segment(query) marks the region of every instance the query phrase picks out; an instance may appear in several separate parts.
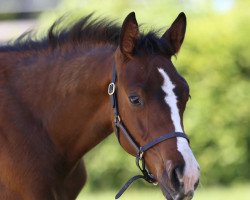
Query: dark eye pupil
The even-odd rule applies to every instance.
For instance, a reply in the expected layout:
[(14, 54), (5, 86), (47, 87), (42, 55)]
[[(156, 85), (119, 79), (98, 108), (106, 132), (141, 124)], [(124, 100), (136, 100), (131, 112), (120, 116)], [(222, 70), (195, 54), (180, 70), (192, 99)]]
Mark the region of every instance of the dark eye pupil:
[(131, 103), (135, 105), (140, 105), (141, 103), (140, 98), (137, 96), (130, 96), (129, 98)]

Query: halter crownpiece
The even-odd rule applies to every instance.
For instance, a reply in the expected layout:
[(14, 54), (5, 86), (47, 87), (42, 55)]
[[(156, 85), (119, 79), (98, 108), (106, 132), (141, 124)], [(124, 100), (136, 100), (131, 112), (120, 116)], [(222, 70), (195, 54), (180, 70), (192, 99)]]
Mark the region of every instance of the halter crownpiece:
[(113, 109), (114, 115), (114, 119), (115, 133), (117, 137), (119, 142), (120, 142), (120, 135), (119, 137), (120, 132), (123, 133), (123, 134), (136, 151), (136, 164), (142, 173), (142, 175), (138, 175), (134, 176), (127, 181), (126, 183), (120, 190), (115, 197), (115, 199), (118, 199), (134, 181), (141, 178), (152, 184), (157, 184), (157, 182), (155, 178), (149, 171), (146, 166), (144, 158), (144, 153), (151, 148), (160, 143), (171, 138), (177, 137), (181, 137), (185, 138), (189, 143), (189, 140), (186, 134), (181, 132), (171, 132), (154, 139), (143, 146), (140, 146), (131, 135), (126, 128), (121, 119), (119, 115), (118, 106), (116, 87), (115, 83), (117, 78), (115, 65), (113, 66), (112, 75), (112, 80), (108, 87), (108, 93), (110, 96), (110, 101)]

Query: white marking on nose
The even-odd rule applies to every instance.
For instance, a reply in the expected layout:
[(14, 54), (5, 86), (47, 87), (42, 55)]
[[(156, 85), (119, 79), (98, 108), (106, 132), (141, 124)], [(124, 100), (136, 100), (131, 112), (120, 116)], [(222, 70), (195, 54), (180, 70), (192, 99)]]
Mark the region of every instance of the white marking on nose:
[[(194, 190), (194, 186), (197, 181), (198, 181), (200, 174), (199, 166), (192, 152), (186, 139), (181, 137), (177, 137), (177, 149), (181, 154), (182, 155), (185, 162), (184, 174), (183, 175), (184, 188), (184, 192), (187, 193), (190, 191)], [(171, 114), (171, 118), (176, 132), (183, 132), (179, 111), (177, 104), (177, 98), (174, 92), (175, 85), (173, 83), (170, 79), (170, 78), (165, 71), (161, 68), (158, 69), (164, 80), (162, 87), (162, 88), (165, 93), (166, 94), (165, 99), (166, 104), (170, 107)]]

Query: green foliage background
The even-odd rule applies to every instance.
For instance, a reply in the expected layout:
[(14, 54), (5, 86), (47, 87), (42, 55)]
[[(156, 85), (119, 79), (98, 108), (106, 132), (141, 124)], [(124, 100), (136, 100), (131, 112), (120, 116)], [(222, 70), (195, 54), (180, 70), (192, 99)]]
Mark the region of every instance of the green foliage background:
[[(232, 9), (225, 11), (218, 11), (214, 6), (215, 1), (209, 0), (205, 1), (191, 0), (184, 1), (178, 0), (157, 0), (153, 1), (147, 0), (107, 0), (103, 1), (87, 0), (63, 0), (58, 10), (45, 13), (41, 16), (41, 22), (46, 22), (46, 26), (66, 12), (72, 17), (80, 17), (96, 10), (96, 16), (108, 16), (121, 22), (130, 11), (135, 11), (139, 23), (143, 23), (142, 29), (159, 28), (167, 29), (179, 12), (183, 11), (187, 14), (188, 24), (186, 38), (177, 59), (173, 58), (176, 67), (188, 81), (190, 86), (192, 99), (188, 104), (184, 120), (185, 128), (191, 139), (191, 145), (201, 167), (201, 181), (203, 185), (212, 184), (228, 184), (250, 180), (250, 132), (250, 47), (250, 4), (248, 0), (235, 0)], [(88, 190), (115, 188), (120, 187), (130, 176), (136, 174), (137, 170), (134, 164), (134, 159), (122, 150), (114, 136), (111, 136), (93, 150), (85, 157), (88, 173)]]

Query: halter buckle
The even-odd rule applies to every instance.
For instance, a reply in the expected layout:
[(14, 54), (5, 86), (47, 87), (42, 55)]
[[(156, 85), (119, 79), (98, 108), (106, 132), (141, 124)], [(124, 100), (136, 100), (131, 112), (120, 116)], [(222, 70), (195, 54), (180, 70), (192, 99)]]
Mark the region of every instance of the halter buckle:
[(138, 153), (139, 156), (139, 160), (142, 160), (144, 153), (145, 152), (141, 151), (141, 148)]
[(121, 119), (119, 115), (116, 115), (114, 119), (114, 121), (115, 123), (120, 122), (121, 122)]
[(115, 82), (114, 84), (113, 82), (109, 84), (108, 89), (108, 93), (110, 96), (114, 94), (115, 90)]

